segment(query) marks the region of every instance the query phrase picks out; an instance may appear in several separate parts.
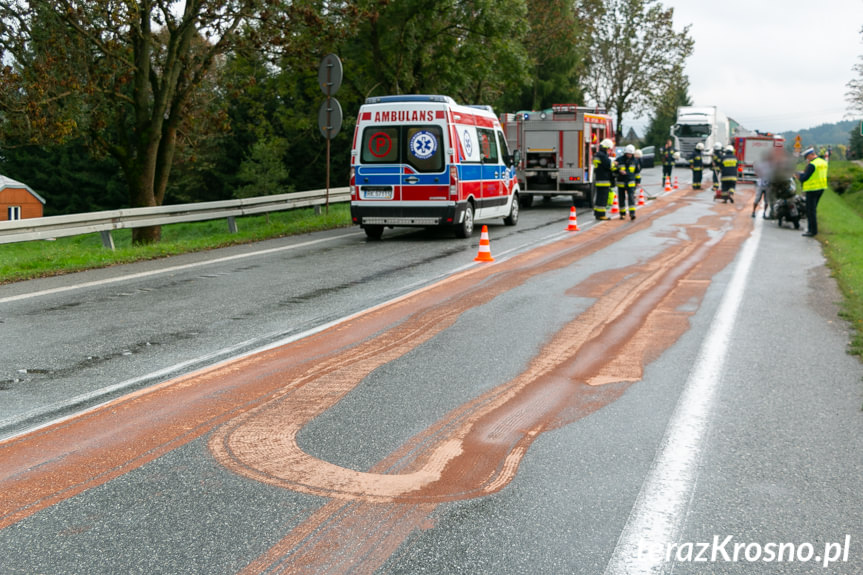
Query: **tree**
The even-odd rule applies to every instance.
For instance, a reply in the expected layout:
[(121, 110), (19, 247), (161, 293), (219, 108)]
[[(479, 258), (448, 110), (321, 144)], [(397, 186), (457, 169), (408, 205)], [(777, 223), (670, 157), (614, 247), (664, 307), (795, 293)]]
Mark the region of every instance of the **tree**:
[[(846, 99), (849, 105), (849, 112), (854, 112), (863, 115), (863, 56), (858, 56), (858, 62), (852, 67), (852, 71), (858, 76), (847, 83), (848, 91), (846, 93)], [(863, 35), (863, 28), (861, 28), (861, 35)]]
[[(162, 205), (181, 132), (196, 115), (198, 100), (207, 100), (204, 88), (224, 54), (243, 47), (276, 49), (283, 53), (306, 48), (309, 38), (321, 41), (331, 37), (351, 13), (346, 3), (309, 0), (286, 2), (275, 0), (69, 0), (0, 0), (0, 57), (9, 64), (0, 71), (0, 109), (3, 113), (3, 132), (8, 140), (31, 143), (57, 143), (82, 134), (93, 148), (104, 150), (116, 160), (124, 174), (132, 207)], [(159, 241), (159, 227), (134, 229), (133, 238), (136, 242)]]
[(625, 113), (633, 113), (637, 116), (644, 112), (662, 96), (679, 77), (685, 59), (692, 53), (694, 42), (689, 36), (689, 25), (679, 32), (673, 30), (673, 8), (665, 9), (655, 0), (608, 0), (597, 10), (590, 5), (583, 5), (582, 20), (595, 21), (595, 30), (592, 38), (586, 86), (589, 95), (615, 115), (618, 134), (623, 132), (622, 120)]
[(688, 92), (689, 82), (687, 77), (681, 72), (677, 80), (673, 81), (668, 88), (658, 99), (655, 103), (644, 139), (645, 145), (664, 146), (670, 135), (670, 128), (676, 122), (677, 108), (683, 106), (691, 106), (692, 102)]
[(848, 159), (860, 160), (863, 159), (863, 134), (861, 134), (863, 128), (858, 122), (852, 129), (850, 133), (850, 138), (846, 155)]
[(493, 104), (508, 90), (524, 81), (527, 63), (523, 40), (527, 28), (525, 24), (526, 5), (524, 0), (401, 0), (397, 3), (386, 0), (365, 0), (361, 5), (362, 24), (343, 50), (345, 66), (356, 72), (350, 80), (352, 89), (363, 98), (371, 95), (432, 93), (449, 95), (463, 102)]
[(592, 5), (594, 11), (600, 0), (549, 0), (544, 2), (533, 2), (529, 4), (527, 19), (529, 27), (523, 42), (528, 58), (529, 76), (520, 91), (512, 89), (507, 91), (507, 96), (501, 104), (505, 110), (527, 109), (536, 110), (547, 108), (556, 103), (584, 103), (584, 92), (581, 80), (584, 74), (592, 30), (589, 20), (580, 21), (578, 4)]

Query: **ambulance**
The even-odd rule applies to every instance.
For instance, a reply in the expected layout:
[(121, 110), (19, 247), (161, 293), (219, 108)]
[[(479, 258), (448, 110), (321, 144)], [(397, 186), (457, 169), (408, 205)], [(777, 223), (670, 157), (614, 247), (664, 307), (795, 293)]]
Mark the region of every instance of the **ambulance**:
[(451, 97), (439, 95), (399, 95), (368, 98), (359, 111), (352, 144), (350, 182), (352, 222), (363, 229), (369, 239), (380, 239), (385, 228), (400, 226), (425, 227), (449, 227), (461, 238), (471, 237), (475, 222), (502, 218), (505, 225), (515, 225), (518, 219), (519, 189), (514, 166), (518, 158), (510, 155), (501, 126), (491, 107), (458, 105)]

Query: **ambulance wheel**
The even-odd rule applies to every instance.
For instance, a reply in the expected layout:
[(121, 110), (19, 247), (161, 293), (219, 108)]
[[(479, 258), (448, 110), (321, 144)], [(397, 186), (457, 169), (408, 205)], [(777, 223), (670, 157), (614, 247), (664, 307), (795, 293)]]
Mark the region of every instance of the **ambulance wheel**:
[(473, 204), (468, 202), (465, 208), (463, 219), (461, 223), (456, 225), (455, 234), (458, 238), (468, 238), (473, 234), (474, 220)]
[(369, 240), (380, 240), (382, 236), (384, 230), (384, 226), (380, 225), (365, 225), (364, 230), (366, 235)]
[(519, 213), (519, 198), (517, 194), (513, 199), (511, 203), (511, 209), (509, 215), (503, 219), (505, 225), (509, 226), (513, 226), (517, 224)]

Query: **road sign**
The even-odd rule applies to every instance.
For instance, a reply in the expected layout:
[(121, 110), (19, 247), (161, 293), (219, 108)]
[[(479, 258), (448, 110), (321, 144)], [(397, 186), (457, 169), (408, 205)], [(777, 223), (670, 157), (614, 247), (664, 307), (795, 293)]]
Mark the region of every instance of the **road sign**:
[(341, 85), (343, 77), (343, 71), (341, 62), (337, 55), (333, 54), (328, 54), (322, 60), (319, 66), (318, 80), (324, 95), (331, 97), (338, 91)]
[(328, 214), (330, 181), (330, 156), (331, 140), (339, 133), (342, 122), (342, 111), (339, 102), (333, 97), (340, 87), (342, 82), (343, 76), (342, 64), (337, 55), (331, 53), (326, 55), (320, 62), (318, 76), (319, 84), (326, 98), (319, 109), (318, 118), (318, 123), (321, 133), (326, 140), (326, 184), (327, 194), (325, 206)]
[(800, 135), (796, 135), (793, 147), (796, 151), (799, 151), (801, 147), (801, 139)]
[(324, 138), (331, 140), (338, 134), (341, 128), (343, 116), (340, 104), (335, 98), (327, 98), (322, 102), (318, 112), (318, 124), (320, 131)]

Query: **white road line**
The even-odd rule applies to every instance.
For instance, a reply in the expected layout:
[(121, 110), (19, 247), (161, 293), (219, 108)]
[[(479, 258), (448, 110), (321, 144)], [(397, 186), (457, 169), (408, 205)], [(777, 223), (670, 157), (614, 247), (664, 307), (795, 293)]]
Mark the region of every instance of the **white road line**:
[(677, 542), (693, 494), (710, 419), (712, 404), (723, 376), (724, 363), (752, 264), (761, 237), (762, 221), (759, 217), (755, 223), (754, 231), (743, 247), (728, 286), (717, 310), (668, 426), (665, 435), (605, 571), (605, 575), (658, 574), (667, 572), (665, 552), (669, 545)]
[(251, 257), (255, 257), (304, 247), (347, 237), (353, 235), (362, 235), (357, 233), (349, 233), (342, 235), (314, 240), (296, 244), (241, 254), (154, 270), (66, 286), (0, 298), (0, 304), (12, 302), (80, 289), (105, 285), (148, 277), (167, 273), (171, 273)]

